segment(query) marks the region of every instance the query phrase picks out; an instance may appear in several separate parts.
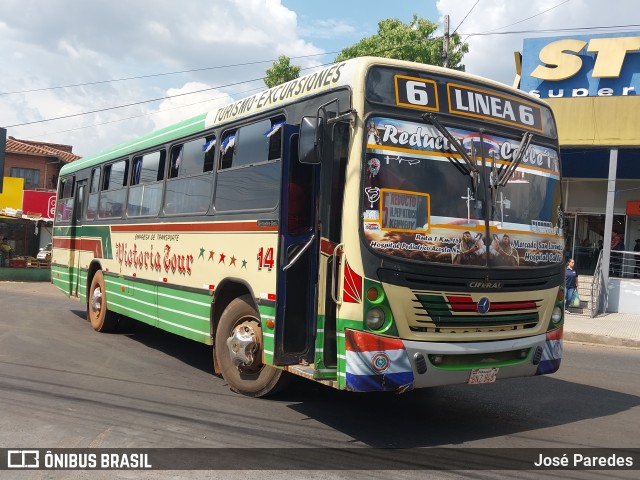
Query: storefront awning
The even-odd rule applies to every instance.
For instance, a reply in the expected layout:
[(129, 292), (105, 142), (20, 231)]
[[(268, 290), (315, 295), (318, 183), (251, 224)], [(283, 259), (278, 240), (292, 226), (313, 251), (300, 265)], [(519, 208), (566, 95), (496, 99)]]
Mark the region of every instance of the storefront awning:
[(572, 146), (640, 146), (640, 135), (638, 128), (640, 121), (640, 96), (628, 95), (629, 96), (552, 98), (545, 99), (553, 109), (558, 126), (560, 143), (561, 147)]

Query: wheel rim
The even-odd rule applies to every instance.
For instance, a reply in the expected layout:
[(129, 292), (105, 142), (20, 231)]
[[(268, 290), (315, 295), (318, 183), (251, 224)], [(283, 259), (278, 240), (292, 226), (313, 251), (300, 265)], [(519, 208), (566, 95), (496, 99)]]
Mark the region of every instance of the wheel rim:
[(256, 373), (262, 368), (260, 339), (261, 337), (261, 329), (255, 320), (241, 320), (232, 330), (229, 337), (226, 342), (232, 363), (239, 371), (249, 373)]
[(95, 318), (99, 317), (101, 311), (102, 305), (102, 292), (99, 286), (96, 286), (92, 292), (90, 303), (91, 313)]

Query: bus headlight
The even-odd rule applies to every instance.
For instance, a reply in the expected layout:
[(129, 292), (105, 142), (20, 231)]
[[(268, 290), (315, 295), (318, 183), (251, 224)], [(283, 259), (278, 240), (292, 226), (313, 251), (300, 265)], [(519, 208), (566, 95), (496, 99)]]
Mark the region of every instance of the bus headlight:
[(375, 307), (375, 308), (370, 309), (367, 313), (365, 320), (367, 327), (372, 330), (378, 330), (384, 325), (385, 321), (385, 315), (384, 311), (380, 308)]
[(562, 319), (562, 309), (558, 306), (556, 306), (553, 310), (551, 318), (552, 322), (556, 324)]

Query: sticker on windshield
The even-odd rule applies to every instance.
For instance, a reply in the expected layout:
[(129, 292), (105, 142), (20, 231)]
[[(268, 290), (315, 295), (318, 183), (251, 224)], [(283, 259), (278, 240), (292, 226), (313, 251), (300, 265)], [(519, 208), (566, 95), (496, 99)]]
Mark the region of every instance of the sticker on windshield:
[(381, 195), (380, 218), (382, 219), (381, 226), (382, 230), (391, 230), (407, 232), (422, 231), (429, 231), (429, 207), (430, 199), (428, 194), (406, 191), (386, 189), (381, 189)]

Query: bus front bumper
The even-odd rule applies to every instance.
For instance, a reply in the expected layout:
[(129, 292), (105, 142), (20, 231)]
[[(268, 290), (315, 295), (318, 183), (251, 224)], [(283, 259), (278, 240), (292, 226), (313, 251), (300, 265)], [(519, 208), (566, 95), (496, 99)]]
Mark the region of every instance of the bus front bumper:
[(371, 333), (345, 329), (346, 349), (346, 389), (354, 391), (407, 391), (416, 388), (467, 383), (473, 384), (492, 383), (499, 379), (547, 374), (557, 371), (562, 357), (562, 327), (545, 334), (522, 338), (496, 341), (447, 343), (412, 341), (383, 337)]

